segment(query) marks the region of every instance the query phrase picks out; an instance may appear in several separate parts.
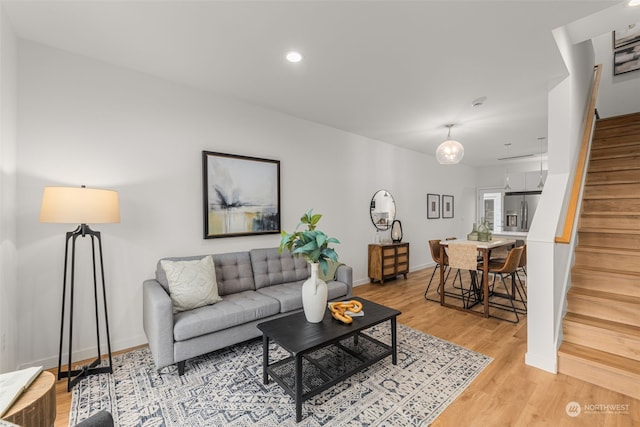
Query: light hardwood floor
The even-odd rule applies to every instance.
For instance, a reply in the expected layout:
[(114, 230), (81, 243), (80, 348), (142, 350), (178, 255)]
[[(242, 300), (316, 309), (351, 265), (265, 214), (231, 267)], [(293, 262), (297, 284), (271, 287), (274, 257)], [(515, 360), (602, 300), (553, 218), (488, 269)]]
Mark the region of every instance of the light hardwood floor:
[[(353, 294), (396, 308), (402, 312), (398, 319), (400, 323), (492, 357), (493, 361), (457, 399), (450, 405), (432, 425), (433, 427), (454, 426), (547, 426), (551, 427), (570, 426), (640, 426), (640, 401), (561, 374), (556, 375), (525, 365), (527, 322), (526, 318), (515, 324), (491, 318), (487, 319), (441, 306), (423, 298), (424, 289), (432, 270), (427, 269), (410, 273), (407, 280), (400, 278), (380, 284), (369, 284), (356, 287)], [(60, 381), (57, 386), (57, 416), (55, 426), (67, 426), (72, 393), (66, 393), (66, 382)], [(567, 416), (566, 407), (571, 402), (579, 403), (583, 412), (576, 417)], [(585, 405), (592, 412), (584, 413)]]

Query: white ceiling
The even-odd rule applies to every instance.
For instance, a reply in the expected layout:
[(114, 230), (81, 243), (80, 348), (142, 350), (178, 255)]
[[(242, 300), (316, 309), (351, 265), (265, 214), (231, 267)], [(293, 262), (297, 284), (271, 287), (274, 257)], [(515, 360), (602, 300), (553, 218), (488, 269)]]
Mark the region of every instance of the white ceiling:
[[(504, 143), (512, 143), (509, 156), (539, 152), (538, 138), (547, 134), (547, 93), (551, 82), (567, 73), (552, 37), (552, 30), (615, 5), (620, 9), (620, 1), (367, 1), (68, 1), (2, 1), (16, 34), (20, 37), (227, 96), (388, 143), (431, 154), (446, 137), (445, 123), (455, 123), (451, 136), (463, 143), (466, 153), (462, 163), (478, 166), (500, 163), (495, 159), (507, 155)], [(575, 29), (587, 38), (602, 34), (602, 20), (593, 29), (598, 33), (589, 35), (591, 18), (579, 22)], [(283, 58), (288, 49), (298, 49), (304, 56), (303, 63), (289, 64)], [(483, 106), (474, 108), (470, 102), (481, 95), (488, 98)]]

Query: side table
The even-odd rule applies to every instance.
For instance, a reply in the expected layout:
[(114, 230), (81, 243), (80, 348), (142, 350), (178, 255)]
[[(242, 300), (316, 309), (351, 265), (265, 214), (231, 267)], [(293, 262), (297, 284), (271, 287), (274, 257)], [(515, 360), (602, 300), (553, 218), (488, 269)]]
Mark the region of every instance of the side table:
[(21, 395), (1, 419), (20, 426), (37, 427), (50, 427), (54, 425), (56, 414), (56, 401), (55, 378), (54, 374), (48, 371), (43, 371)]
[(389, 279), (403, 274), (406, 280), (409, 269), (409, 243), (391, 243), (387, 244), (369, 244), (368, 249), (368, 274), (371, 282), (378, 279), (382, 285), (386, 279)]

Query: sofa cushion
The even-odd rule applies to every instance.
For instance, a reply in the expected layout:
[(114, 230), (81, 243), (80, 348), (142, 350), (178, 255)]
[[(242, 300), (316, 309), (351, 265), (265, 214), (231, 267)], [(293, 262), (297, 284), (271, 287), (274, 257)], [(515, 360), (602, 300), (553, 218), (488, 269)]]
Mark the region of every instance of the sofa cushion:
[[(235, 253), (216, 254), (212, 255), (215, 267), (215, 271), (218, 287), (218, 292), (220, 296), (247, 290), (255, 290), (251, 260), (248, 252), (233, 252)], [(156, 279), (169, 294), (170, 291), (166, 275), (161, 263), (163, 260), (176, 261), (187, 261), (200, 260), (207, 255), (196, 255), (198, 256), (174, 257), (170, 257), (159, 260), (157, 264), (156, 273)]]
[[(302, 308), (302, 286), (304, 281), (287, 283), (260, 288), (257, 292), (278, 300), (280, 304), (281, 312), (284, 313)], [(328, 296), (328, 300), (332, 300), (345, 297), (347, 294), (347, 285), (341, 282), (335, 281), (327, 281)]]
[(216, 276), (218, 280), (219, 294), (223, 296), (245, 291), (250, 290), (255, 290), (254, 275), (250, 256), (248, 252), (233, 252), (235, 253), (214, 254), (213, 258), (216, 270)]
[(174, 314), (181, 311), (189, 310), (221, 301), (218, 292), (213, 261), (210, 255), (199, 260), (185, 261), (175, 261), (163, 260), (161, 263), (166, 275), (168, 281)]
[(263, 288), (269, 286), (306, 280), (310, 275), (308, 264), (302, 257), (295, 257), (290, 251), (286, 250), (279, 254), (278, 248), (265, 248), (263, 249), (254, 249), (250, 251), (251, 263), (252, 263), (256, 289)]
[(193, 261), (200, 260), (207, 255), (197, 255), (199, 256), (175, 257), (169, 257), (161, 259), (157, 262), (156, 271), (156, 280), (160, 283), (167, 293), (170, 293), (169, 283), (167, 277), (166, 273), (162, 265), (162, 261)]
[(261, 294), (266, 295), (279, 301), (280, 305), (280, 312), (283, 313), (303, 308), (302, 307), (302, 287), (303, 281), (297, 281), (299, 282), (294, 282), (269, 286), (256, 290)]
[(244, 291), (225, 296), (222, 301), (214, 305), (205, 306), (188, 311), (181, 312), (174, 315), (174, 328), (173, 333), (175, 341), (181, 341), (236, 326), (276, 314), (280, 312), (280, 303), (274, 299), (254, 291)]

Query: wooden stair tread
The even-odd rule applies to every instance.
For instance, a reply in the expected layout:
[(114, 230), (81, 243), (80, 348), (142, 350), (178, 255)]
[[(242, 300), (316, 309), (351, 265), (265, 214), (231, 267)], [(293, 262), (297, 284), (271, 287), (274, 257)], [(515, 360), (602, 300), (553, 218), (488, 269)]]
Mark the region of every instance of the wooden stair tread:
[(605, 131), (601, 130), (595, 132), (592, 141), (591, 150), (598, 149), (602, 150), (604, 147), (612, 148), (637, 145), (640, 141), (640, 126), (637, 126), (633, 129), (627, 129), (626, 127), (610, 128)]
[(600, 150), (612, 147), (626, 146), (629, 145), (640, 144), (640, 133), (626, 133), (618, 135), (615, 134), (595, 136), (592, 140), (591, 150)]
[(617, 248), (597, 246), (583, 245), (578, 244), (575, 249), (576, 252), (581, 251), (579, 252), (600, 253), (613, 254), (631, 256), (636, 256), (640, 257), (640, 250), (636, 249), (621, 248)]
[[(609, 172), (622, 171), (629, 170), (640, 169), (640, 164), (636, 165), (638, 166), (612, 166), (606, 165), (600, 166), (598, 165), (594, 166), (590, 172), (596, 173)], [(637, 159), (640, 160), (640, 156), (638, 156)]]
[(588, 166), (588, 172), (603, 172), (623, 170), (627, 170), (636, 169), (640, 168), (640, 156), (631, 156), (621, 159), (604, 159), (600, 160), (593, 158), (590, 159)]
[(601, 228), (579, 227), (579, 232), (591, 233), (614, 234), (625, 234), (640, 235), (640, 230), (628, 229), (621, 229)]
[[(571, 272), (573, 284), (566, 294), (567, 312), (562, 320), (565, 338), (558, 351), (558, 371), (640, 399), (637, 385), (640, 381), (640, 361), (637, 356), (640, 342), (640, 324), (637, 317), (640, 312), (640, 295), (637, 291), (640, 275), (640, 228), (640, 112), (628, 115), (596, 120), (583, 195), (583, 202), (578, 225), (579, 241), (574, 249), (575, 263)], [(598, 267), (608, 265), (610, 269)]]
[(597, 139), (615, 136), (620, 135), (640, 135), (640, 123), (636, 121), (625, 124), (617, 126), (604, 126), (596, 127), (593, 134), (593, 139)]
[(623, 303), (638, 304), (640, 309), (640, 297), (636, 297), (627, 295), (616, 294), (614, 293), (577, 287), (571, 287), (568, 292), (568, 296), (585, 297), (592, 299), (608, 300)]
[[(635, 184), (640, 183), (640, 179), (636, 177), (621, 177), (615, 178), (607, 177), (606, 179), (602, 179), (599, 177), (596, 179), (592, 177), (587, 177), (586, 182), (587, 186), (615, 185), (626, 184)], [(598, 172), (597, 175), (603, 175), (605, 172)], [(630, 171), (625, 170), (621, 172), (626, 173)], [(634, 170), (634, 172), (638, 173), (638, 170)], [(613, 171), (610, 172), (613, 174)]]
[(596, 126), (600, 128), (617, 127), (635, 123), (640, 120), (640, 113), (636, 112), (615, 116), (598, 118), (596, 121)]
[[(613, 192), (608, 192), (604, 193), (596, 192), (595, 194), (593, 193), (589, 194), (585, 193), (582, 197), (583, 200), (612, 200), (623, 199), (627, 199), (630, 197), (621, 197), (622, 195), (616, 194)], [(611, 184), (607, 184), (605, 185), (597, 185), (591, 186), (592, 188), (597, 187), (604, 187)], [(628, 184), (620, 184), (623, 185), (630, 185)], [(588, 191), (586, 187), (584, 189)]]
[(569, 312), (565, 315), (564, 320), (566, 321), (603, 329), (620, 332), (628, 335), (632, 335), (636, 337), (640, 340), (640, 327), (623, 323), (608, 320)]
[(640, 273), (628, 272), (622, 272), (618, 270), (610, 270), (605, 268), (595, 267), (579, 266), (573, 267), (573, 272), (580, 274), (584, 274), (607, 277), (610, 276), (617, 277), (626, 278), (640, 281)]
[(594, 138), (591, 149), (592, 152), (601, 152), (612, 148), (631, 147), (636, 147), (640, 145), (640, 137), (636, 136), (624, 136), (619, 138), (613, 137), (597, 139)]
[(621, 115), (614, 116), (608, 117), (601, 117), (596, 120), (597, 126), (602, 127), (616, 126), (625, 125), (639, 121), (640, 121), (640, 112), (634, 112)]
[(558, 354), (572, 359), (585, 360), (606, 370), (614, 370), (625, 374), (630, 373), (636, 376), (640, 376), (640, 362), (632, 359), (606, 352), (567, 342), (563, 342), (559, 349)]
[(628, 211), (608, 211), (600, 210), (598, 211), (590, 211), (586, 212), (586, 211), (581, 213), (582, 216), (638, 216), (640, 219), (640, 212)]

